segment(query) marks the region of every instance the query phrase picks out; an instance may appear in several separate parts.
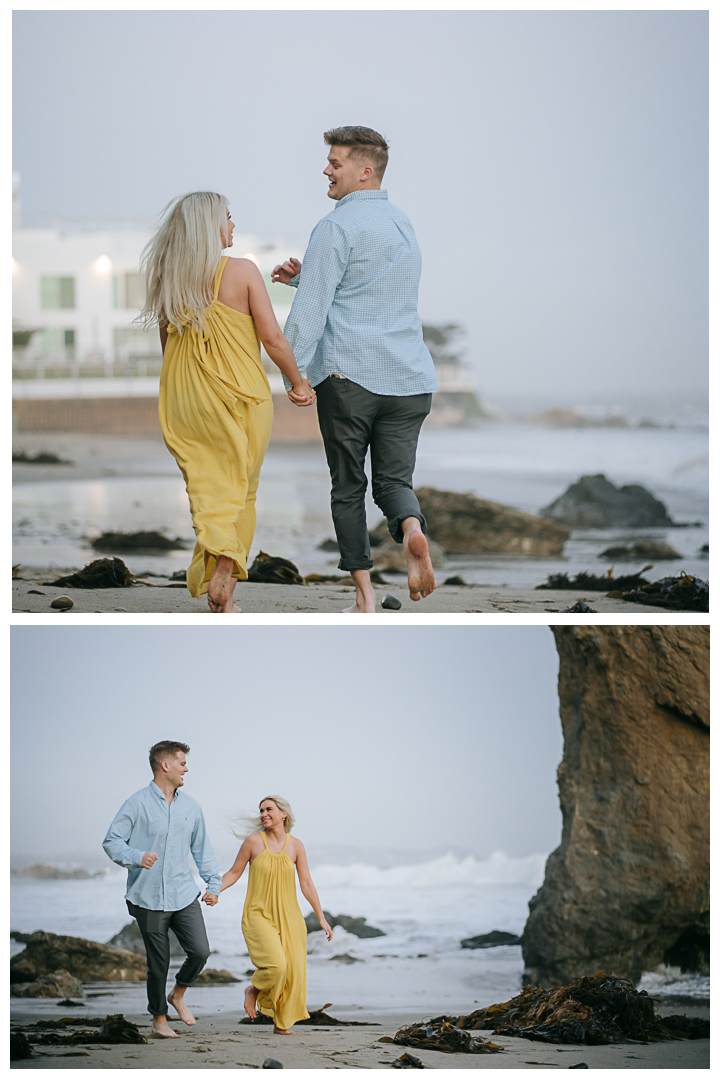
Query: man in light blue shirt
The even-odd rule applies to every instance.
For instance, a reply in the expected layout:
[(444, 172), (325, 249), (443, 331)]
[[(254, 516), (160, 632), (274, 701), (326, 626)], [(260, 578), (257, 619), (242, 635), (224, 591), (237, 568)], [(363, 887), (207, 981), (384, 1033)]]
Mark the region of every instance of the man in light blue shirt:
[(274, 268), (272, 279), (298, 288), (284, 331), (299, 365), (317, 392), (318, 416), (332, 482), (331, 507), (340, 554), (339, 568), (351, 573), (356, 589), (356, 602), (347, 612), (375, 612), (375, 597), (370, 578), (372, 562), (365, 512), (365, 460), (370, 449), (373, 498), (386, 516), (390, 533), (404, 547), (411, 600), (420, 600), (436, 588), (426, 537), (426, 524), (412, 486), (418, 436), (438, 386), (433, 363), (423, 339), (417, 304), (422, 257), (408, 216), (389, 202), (381, 183), (388, 158), (388, 145), (380, 134), (366, 127), (343, 127), (326, 132), (328, 196), (338, 204), (314, 229), (302, 264), (294, 258)]
[[(153, 1016), (152, 1033), (177, 1038), (167, 1021), (168, 1003), (174, 1007), (183, 1023), (194, 1025), (196, 1020), (184, 1002), (185, 990), (196, 981), (210, 954), (206, 931), (198, 899), (200, 892), (189, 868), (190, 852), (207, 889), (202, 898), (210, 907), (217, 902), (221, 886), (220, 868), (206, 833), (203, 815), (198, 803), (182, 791), (189, 747), (183, 743), (164, 740), (151, 748), (149, 757), (154, 779), (149, 786), (135, 793), (120, 808), (103, 841), (104, 852), (115, 862), (128, 869), (126, 900), (129, 912), (138, 922), (147, 953), (148, 1010)], [(177, 975), (173, 991), (166, 996), (170, 951), (169, 932), (172, 928), (187, 956)]]

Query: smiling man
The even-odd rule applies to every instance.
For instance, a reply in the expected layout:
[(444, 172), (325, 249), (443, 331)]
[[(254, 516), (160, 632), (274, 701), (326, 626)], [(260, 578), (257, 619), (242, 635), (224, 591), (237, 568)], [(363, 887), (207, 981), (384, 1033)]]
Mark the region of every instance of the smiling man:
[[(153, 772), (153, 782), (127, 799), (113, 821), (103, 842), (104, 851), (115, 862), (128, 869), (126, 900), (129, 912), (137, 921), (146, 947), (148, 1008), (153, 1017), (152, 1033), (159, 1036), (178, 1037), (167, 1021), (168, 1003), (177, 1011), (180, 1020), (191, 1026), (197, 1022), (183, 1000), (186, 989), (196, 981), (209, 956), (210, 951), (199, 899), (200, 893), (189, 868), (190, 852), (207, 889), (202, 898), (210, 907), (217, 903), (221, 884), (219, 865), (207, 836), (202, 811), (197, 802), (181, 791), (188, 768), (185, 760), (190, 747), (181, 742), (162, 741), (150, 749), (150, 765)], [(169, 929), (174, 932), (187, 957), (177, 974), (174, 989), (166, 996), (170, 952)]]
[(365, 511), (366, 478), (365, 461), (370, 449), (373, 498), (385, 515), (393, 538), (404, 546), (411, 600), (419, 600), (434, 590), (435, 582), (426, 539), (426, 523), (412, 487), (418, 437), (438, 385), (433, 364), (423, 339), (417, 304), (422, 257), (408, 216), (390, 203), (381, 183), (388, 159), (388, 145), (382, 136), (368, 127), (341, 127), (324, 133), (325, 143), (330, 147), (325, 175), (329, 183), (328, 196), (338, 204), (313, 230), (303, 263), (293, 258), (273, 270), (273, 280), (297, 287), (297, 294), (284, 330), (299, 365), (317, 392), (318, 416), (332, 482), (331, 507), (340, 554), (339, 568), (351, 573), (356, 589), (356, 602), (347, 612), (374, 613), (376, 601), (370, 577), (372, 561)]

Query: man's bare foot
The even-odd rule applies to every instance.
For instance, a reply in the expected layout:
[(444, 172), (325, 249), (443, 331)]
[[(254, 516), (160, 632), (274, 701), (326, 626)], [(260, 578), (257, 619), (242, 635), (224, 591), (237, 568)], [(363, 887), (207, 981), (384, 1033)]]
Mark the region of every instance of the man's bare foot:
[(409, 518), (404, 520), (402, 524), (404, 533), (403, 543), (408, 570), (408, 583), (411, 600), (416, 601), (429, 595), (436, 587), (434, 573), (430, 557), (427, 539), (423, 533), (419, 521), (415, 518)]
[(236, 579), (232, 577), (233, 561), (225, 556), (217, 556), (215, 569), (208, 584), (207, 599), (211, 611), (215, 613), (238, 613), (243, 610), (233, 603), (233, 594), (236, 583)]
[(296, 1033), (288, 1029), (282, 1029), (274, 1025), (273, 1034), (280, 1035), (295, 1035)]
[(371, 583), (370, 574), (369, 570), (355, 570), (350, 572), (356, 589), (356, 602), (351, 606), (345, 609), (342, 609), (340, 613), (375, 613), (376, 603), (376, 599), (375, 592)]
[(177, 1012), (180, 1020), (189, 1026), (195, 1025), (196, 1021), (193, 1015), (184, 1002), (184, 992), (178, 992), (179, 988), (175, 987), (168, 996), (167, 1000)]
[(244, 995), (244, 1007), (247, 1014), (251, 1019), (257, 1019), (256, 1001), (257, 1003), (258, 989), (251, 985), (246, 988)]
[(160, 1015), (153, 1018), (151, 1033), (152, 1036), (170, 1038), (179, 1038), (179, 1035), (171, 1029), (166, 1016)]

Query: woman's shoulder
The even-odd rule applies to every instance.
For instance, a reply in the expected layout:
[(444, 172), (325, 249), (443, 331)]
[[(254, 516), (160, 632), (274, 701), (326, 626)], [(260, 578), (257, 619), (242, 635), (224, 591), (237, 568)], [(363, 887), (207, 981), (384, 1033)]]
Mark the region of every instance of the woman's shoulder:
[(259, 273), (257, 266), (251, 259), (232, 256), (228, 256), (223, 273), (223, 277), (227, 279), (236, 281), (245, 280), (249, 277)]

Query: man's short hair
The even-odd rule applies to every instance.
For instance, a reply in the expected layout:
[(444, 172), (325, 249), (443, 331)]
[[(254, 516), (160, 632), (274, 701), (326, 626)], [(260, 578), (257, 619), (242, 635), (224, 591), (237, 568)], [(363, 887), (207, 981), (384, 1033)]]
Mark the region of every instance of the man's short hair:
[(174, 757), (178, 752), (189, 753), (190, 748), (186, 743), (165, 740), (157, 743), (149, 749), (149, 761), (153, 773), (159, 770), (161, 761)]
[(329, 146), (337, 145), (349, 148), (349, 156), (353, 158), (359, 158), (372, 165), (377, 178), (381, 181), (388, 163), (388, 145), (383, 137), (377, 132), (372, 129), (361, 126), (346, 126), (329, 130), (324, 133), (324, 141)]

